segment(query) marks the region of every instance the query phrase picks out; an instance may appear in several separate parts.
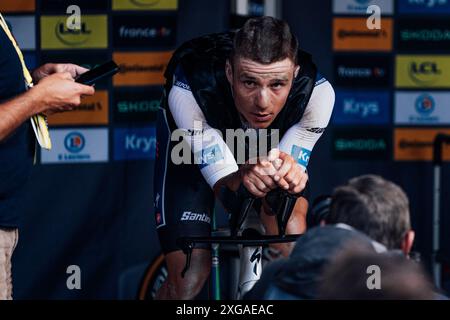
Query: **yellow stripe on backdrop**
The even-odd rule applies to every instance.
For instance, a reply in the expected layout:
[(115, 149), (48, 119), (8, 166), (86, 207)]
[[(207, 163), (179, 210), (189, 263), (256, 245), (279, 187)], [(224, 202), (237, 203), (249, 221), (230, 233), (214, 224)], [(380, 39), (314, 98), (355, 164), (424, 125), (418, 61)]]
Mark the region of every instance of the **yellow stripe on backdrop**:
[(113, 10), (176, 10), (178, 6), (178, 0), (112, 0), (112, 6)]

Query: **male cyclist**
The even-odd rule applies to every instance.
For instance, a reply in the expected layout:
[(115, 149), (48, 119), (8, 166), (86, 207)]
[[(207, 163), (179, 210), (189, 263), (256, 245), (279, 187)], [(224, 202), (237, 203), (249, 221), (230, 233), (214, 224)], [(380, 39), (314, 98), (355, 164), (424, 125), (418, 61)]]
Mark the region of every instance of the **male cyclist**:
[[(297, 40), (285, 22), (271, 17), (262, 17), (248, 20), (242, 28), (236, 32), (207, 35), (187, 42), (175, 52), (166, 70), (165, 94), (158, 117), (157, 134), (157, 159), (155, 169), (155, 216), (158, 233), (168, 268), (168, 278), (156, 296), (161, 299), (192, 299), (198, 294), (209, 274), (211, 259), (209, 246), (197, 244), (192, 253), (191, 265), (184, 277), (180, 276), (185, 265), (185, 255), (176, 244), (177, 238), (185, 236), (210, 236), (210, 215), (216, 195), (220, 199), (224, 190), (236, 192), (244, 187), (255, 197), (260, 199), (260, 216), (267, 234), (278, 234), (276, 219), (272, 212), (275, 205), (265, 197), (280, 190), (297, 195), (305, 189), (308, 177), (305, 171), (311, 151), (328, 124), (334, 104), (334, 92), (330, 84), (318, 74), (309, 54), (299, 49)], [(234, 149), (225, 143), (226, 129), (254, 130), (260, 133), (264, 129), (277, 129), (281, 141), (267, 157), (260, 156), (253, 160), (246, 156), (246, 163), (240, 163)], [(304, 233), (306, 226), (305, 220), (308, 204), (306, 198), (302, 196), (297, 199), (286, 228), (286, 234)], [(194, 157), (195, 163), (180, 162), (177, 158), (182, 143), (187, 144)], [(284, 255), (289, 255), (290, 245), (277, 245)], [(181, 141), (172, 134), (178, 129), (185, 133)]]

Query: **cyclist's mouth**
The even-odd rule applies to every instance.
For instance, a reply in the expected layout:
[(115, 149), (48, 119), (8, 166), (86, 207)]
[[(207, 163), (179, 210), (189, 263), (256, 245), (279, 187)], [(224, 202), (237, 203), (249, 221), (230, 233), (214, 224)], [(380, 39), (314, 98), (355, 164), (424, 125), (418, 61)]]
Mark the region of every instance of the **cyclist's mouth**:
[(257, 113), (251, 113), (251, 114), (253, 118), (256, 122), (266, 122), (272, 119), (272, 114), (268, 113), (263, 114)]

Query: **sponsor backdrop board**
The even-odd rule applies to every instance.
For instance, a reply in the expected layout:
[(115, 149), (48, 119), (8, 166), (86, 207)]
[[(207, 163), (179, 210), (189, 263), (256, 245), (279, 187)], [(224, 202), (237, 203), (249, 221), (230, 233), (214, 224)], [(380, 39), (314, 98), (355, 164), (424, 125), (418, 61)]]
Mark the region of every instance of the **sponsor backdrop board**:
[(172, 14), (150, 16), (147, 14), (142, 15), (126, 15), (114, 16), (112, 22), (113, 34), (112, 39), (114, 48), (128, 48), (133, 47), (146, 49), (158, 47), (167, 47), (171, 48), (175, 45), (176, 33), (176, 16)]
[(120, 67), (120, 71), (113, 79), (114, 86), (129, 86), (152, 85), (162, 85), (164, 82), (164, 78), (163, 74), (172, 53), (171, 51), (165, 51), (161, 52), (116, 52), (113, 54), (113, 58)]
[[(412, 128), (396, 128), (394, 134), (394, 158), (398, 161), (432, 161), (433, 153), (433, 149), (432, 149), (434, 138), (440, 133), (450, 135), (450, 129), (446, 128), (436, 129)], [(443, 146), (443, 158), (446, 162), (450, 160), (450, 145)]]
[(153, 0), (112, 0), (112, 6), (113, 10), (142, 10), (146, 11), (151, 10), (176, 10), (178, 6), (178, 0), (161, 0), (157, 1)]
[(5, 18), (9, 25), (11, 30), (14, 32), (14, 36), (19, 45), (22, 50), (36, 50), (36, 39), (35, 32), (36, 28), (35, 17), (30, 15), (20, 16), (7, 16), (6, 14)]
[(66, 24), (67, 16), (41, 16), (41, 30), (40, 34), (41, 38), (41, 49), (106, 49), (108, 46), (108, 15), (83, 15), (82, 17), (80, 28), (79, 30), (72, 30), (68, 28)]
[[(332, 7), (333, 14), (332, 19), (333, 31), (332, 46), (335, 53), (333, 67), (336, 101), (331, 124), (337, 127), (353, 126), (356, 131), (365, 130), (368, 125), (383, 132), (399, 126), (403, 128), (425, 126), (429, 128), (450, 126), (450, 19), (450, 0), (400, 0), (396, 1), (346, 0), (334, 0)], [(344, 145), (338, 150), (334, 139), (333, 154), (335, 158), (364, 159), (364, 154), (356, 152), (340, 152)], [(374, 26), (374, 17), (378, 19), (379, 25)], [(391, 140), (396, 142), (396, 136), (392, 136)], [(396, 155), (391, 160), (399, 160)], [(333, 136), (339, 136), (340, 131)], [(416, 160), (423, 159), (416, 156)]]
[(367, 18), (351, 18), (335, 18), (333, 22), (333, 47), (335, 51), (391, 51), (393, 44), (393, 20), (390, 18), (381, 18), (381, 29), (374, 29), (372, 30), (367, 27)]
[(368, 91), (362, 90), (358, 91), (346, 90), (338, 90), (335, 92), (336, 96), (332, 122), (335, 124), (346, 125), (389, 125), (390, 121), (391, 108), (390, 107), (390, 95), (389, 91)]
[(379, 7), (383, 15), (392, 15), (394, 12), (394, 0), (370, 0), (364, 1), (366, 0), (361, 1), (349, 0), (333, 0), (333, 13), (337, 14), (348, 15), (366, 15), (368, 7), (374, 5)]
[(121, 128), (115, 129), (114, 136), (114, 160), (127, 160), (150, 159), (155, 159), (156, 145), (155, 127), (146, 127), (142, 128)]
[(382, 130), (380, 129), (347, 128), (345, 129), (335, 129), (333, 133), (332, 142), (332, 151), (334, 159), (344, 160), (348, 159), (371, 160), (389, 160), (391, 153), (391, 132), (387, 129)]
[(399, 51), (407, 51), (428, 52), (434, 50), (450, 50), (450, 20), (448, 16), (447, 17), (437, 18), (423, 18), (419, 19), (415, 18), (404, 18), (398, 19), (396, 37)]
[(122, 124), (131, 123), (150, 123), (156, 121), (156, 113), (159, 107), (162, 93), (162, 88), (158, 86), (148, 87), (144, 89), (135, 89), (132, 91), (126, 89), (120, 88), (114, 90), (112, 109), (114, 122)]
[(108, 129), (88, 129), (74, 128), (72, 129), (56, 129), (50, 130), (53, 145), (51, 151), (43, 150), (41, 156), (42, 163), (50, 163), (48, 164), (58, 163), (108, 162)]
[(5, 0), (0, 2), (0, 12), (4, 13), (11, 12), (23, 12), (34, 11), (36, 7), (36, 0), (19, 0), (7, 1)]
[(418, 15), (420, 16), (425, 15), (433, 15), (431, 16), (439, 15), (450, 15), (450, 1), (446, 0), (397, 0), (398, 4), (398, 15)]
[(395, 115), (394, 120), (396, 124), (405, 125), (422, 125), (435, 126), (450, 125), (450, 92), (404, 92), (398, 91), (395, 95)]
[(450, 55), (397, 55), (396, 60), (396, 74), (395, 83), (397, 88), (450, 88)]
[(57, 113), (48, 117), (48, 122), (50, 126), (57, 125), (108, 125), (109, 120), (108, 116), (109, 112), (108, 92), (104, 90), (97, 90), (94, 96), (84, 98), (80, 106), (74, 107), (73, 111), (62, 113)]
[(369, 55), (361, 53), (356, 55), (335, 55), (334, 62), (334, 84), (343, 87), (380, 87), (389, 88), (392, 76), (391, 57), (388, 55)]

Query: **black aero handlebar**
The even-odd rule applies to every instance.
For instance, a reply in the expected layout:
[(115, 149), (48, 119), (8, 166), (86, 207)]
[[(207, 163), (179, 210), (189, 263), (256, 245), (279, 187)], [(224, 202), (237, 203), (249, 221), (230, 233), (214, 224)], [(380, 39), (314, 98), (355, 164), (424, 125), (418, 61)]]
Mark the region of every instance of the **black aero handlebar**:
[(285, 231), (288, 220), (296, 203), (297, 198), (303, 195), (303, 192), (296, 195), (292, 195), (285, 191), (282, 191), (282, 200), (276, 211), (279, 235), (244, 234), (243, 236), (238, 236), (237, 233), (251, 209), (256, 198), (241, 184), (236, 196), (241, 199), (242, 202), (240, 211), (238, 215), (232, 215), (231, 226), (231, 236), (227, 237), (181, 237), (177, 239), (177, 244), (186, 255), (186, 264), (181, 274), (183, 278), (190, 266), (191, 256), (196, 243), (219, 244), (240, 244), (246, 246), (260, 246), (275, 243), (284, 243), (296, 241), (301, 234), (286, 235)]

